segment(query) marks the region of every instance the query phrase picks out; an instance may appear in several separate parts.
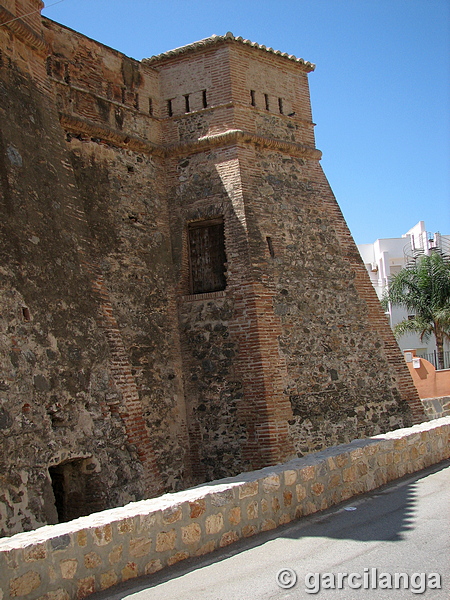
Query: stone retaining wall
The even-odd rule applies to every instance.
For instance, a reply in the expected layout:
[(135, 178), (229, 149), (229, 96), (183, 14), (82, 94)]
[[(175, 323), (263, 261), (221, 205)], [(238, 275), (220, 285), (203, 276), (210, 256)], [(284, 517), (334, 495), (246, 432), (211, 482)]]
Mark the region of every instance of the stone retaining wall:
[(436, 419), (450, 415), (450, 396), (446, 395), (448, 396), (431, 398), (422, 399), (421, 401), (425, 411), (426, 416), (431, 420)]
[(186, 558), (205, 554), (245, 537), (276, 527), (376, 488), (390, 481), (421, 469), (449, 457), (450, 416), (408, 428), (339, 446), (276, 466), (213, 482), (181, 492), (130, 504), (124, 507), (101, 512), (66, 523), (46, 527), (0, 540), (0, 600), (19, 598), (30, 600), (77, 600), (131, 578), (152, 573)]

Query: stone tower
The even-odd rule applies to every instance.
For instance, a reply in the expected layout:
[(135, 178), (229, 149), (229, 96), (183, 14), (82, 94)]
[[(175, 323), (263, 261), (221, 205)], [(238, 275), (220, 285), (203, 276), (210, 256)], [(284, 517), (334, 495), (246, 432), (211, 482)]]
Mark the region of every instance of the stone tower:
[[(315, 147), (307, 74), (315, 68), (309, 63), (229, 34), (212, 38), (142, 61), (160, 74), (162, 134), (169, 149), (166, 160), (166, 189), (171, 221), (172, 243), (177, 289), (184, 374), (193, 469), (197, 477), (216, 477), (240, 469), (256, 468), (282, 461), (290, 457), (411, 422), (405, 399), (420, 420), (422, 415), (416, 392), (407, 376), (401, 356), (363, 268), (358, 253), (319, 162), (321, 154)], [(204, 286), (196, 289), (198, 279)]]
[[(8, 534), (208, 480), (266, 466), (332, 445), (406, 425), (424, 418), (416, 391), (319, 162), (321, 154), (315, 146), (307, 77), (314, 65), (227, 33), (139, 62), (36, 14), (0, 27), (0, 153), (1, 351), (3, 370), (0, 391), (0, 432), (3, 438), (0, 522), (3, 533)], [(40, 8), (40, 1), (2, 2), (1, 23)]]

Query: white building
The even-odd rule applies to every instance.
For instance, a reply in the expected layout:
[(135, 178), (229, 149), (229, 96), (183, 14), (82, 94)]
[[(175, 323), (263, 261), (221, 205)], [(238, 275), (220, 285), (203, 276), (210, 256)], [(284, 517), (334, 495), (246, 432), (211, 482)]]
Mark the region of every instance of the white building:
[[(389, 282), (390, 277), (394, 275), (420, 255), (428, 254), (434, 250), (439, 250), (450, 256), (450, 235), (432, 234), (426, 231), (424, 221), (420, 221), (404, 235), (398, 238), (377, 239), (373, 244), (359, 244), (358, 248), (377, 294), (380, 299)], [(417, 356), (423, 356), (435, 364), (434, 358), (436, 347), (433, 336), (428, 342), (420, 341), (419, 335), (407, 334), (397, 340), (401, 349), (417, 349)], [(409, 316), (405, 308), (399, 307), (390, 307), (389, 313), (391, 327)], [(446, 357), (449, 361), (448, 353), (450, 349), (447, 343), (445, 348), (447, 352)]]

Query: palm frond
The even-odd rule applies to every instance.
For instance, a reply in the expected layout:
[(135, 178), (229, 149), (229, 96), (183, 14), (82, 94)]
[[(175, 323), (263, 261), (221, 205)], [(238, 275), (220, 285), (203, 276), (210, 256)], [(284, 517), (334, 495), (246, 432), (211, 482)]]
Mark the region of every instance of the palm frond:
[(393, 331), (396, 338), (399, 338), (406, 334), (414, 333), (419, 335), (421, 340), (426, 341), (434, 332), (432, 324), (428, 322), (421, 319), (406, 319), (402, 321), (395, 325)]
[(384, 306), (388, 302), (394, 305), (403, 306), (409, 311), (428, 319), (432, 319), (435, 312), (450, 307), (450, 262), (446, 261), (440, 254), (435, 253), (428, 256), (421, 257), (413, 267), (403, 269), (390, 279), (389, 286), (383, 298)]
[(404, 307), (410, 313), (414, 313), (415, 317), (401, 322), (394, 327), (394, 334), (397, 338), (408, 333), (417, 333), (424, 341), (432, 334), (441, 338), (450, 339), (450, 262), (438, 253), (422, 256), (413, 267), (403, 269), (390, 279), (388, 288), (381, 301), (385, 311), (389, 304)]

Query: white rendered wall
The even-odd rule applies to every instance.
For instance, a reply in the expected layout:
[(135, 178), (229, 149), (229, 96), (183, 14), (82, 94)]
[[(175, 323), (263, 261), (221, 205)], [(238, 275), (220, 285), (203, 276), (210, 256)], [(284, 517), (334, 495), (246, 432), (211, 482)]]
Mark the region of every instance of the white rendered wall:
[[(358, 249), (363, 260), (373, 285), (379, 298), (381, 299), (390, 277), (406, 266), (407, 257), (413, 255), (415, 250), (422, 250), (425, 254), (429, 254), (429, 249), (433, 243), (430, 238), (430, 234), (426, 230), (424, 221), (420, 221), (400, 238), (377, 239), (374, 243), (358, 245)], [(431, 353), (437, 350), (433, 336), (426, 342), (420, 340), (419, 335), (409, 334), (403, 336), (397, 340), (401, 349), (416, 349), (419, 354)], [(408, 317), (408, 312), (402, 307), (390, 307), (388, 315), (392, 329), (398, 323)], [(450, 247), (450, 235), (434, 234), (432, 239), (443, 243)], [(448, 344), (445, 349), (449, 349)]]

